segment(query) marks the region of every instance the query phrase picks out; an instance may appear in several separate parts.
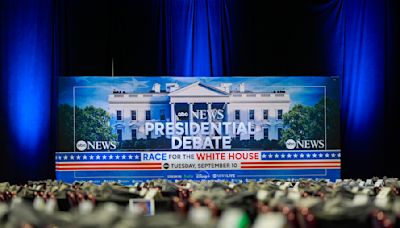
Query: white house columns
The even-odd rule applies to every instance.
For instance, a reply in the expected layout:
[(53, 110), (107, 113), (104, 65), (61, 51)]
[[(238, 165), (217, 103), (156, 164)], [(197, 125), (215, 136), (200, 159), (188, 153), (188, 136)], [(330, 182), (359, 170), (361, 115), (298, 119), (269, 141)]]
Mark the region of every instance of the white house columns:
[(175, 106), (175, 103), (171, 102), (170, 103), (170, 107), (171, 119), (171, 123), (172, 121), (175, 125), (176, 121)]
[(207, 108), (208, 118), (208, 122), (211, 123), (212, 121), (212, 117), (211, 113), (212, 109), (212, 103), (208, 102), (207, 103)]
[(227, 122), (229, 121), (229, 104), (227, 101), (224, 105), (225, 111), (224, 117), (224, 121)]
[(193, 103), (188, 103), (189, 107), (189, 121), (192, 122), (193, 122)]

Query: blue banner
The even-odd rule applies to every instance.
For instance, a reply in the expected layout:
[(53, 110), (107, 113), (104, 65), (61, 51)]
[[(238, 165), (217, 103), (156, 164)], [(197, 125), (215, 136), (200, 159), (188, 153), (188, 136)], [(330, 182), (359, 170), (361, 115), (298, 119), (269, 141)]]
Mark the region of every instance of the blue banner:
[(60, 77), (59, 91), (58, 151), (55, 158), (57, 178), (69, 182), (78, 180), (103, 181), (117, 181), (128, 184), (135, 181), (152, 179), (241, 180), (268, 178), (323, 178), (333, 179), (340, 178), (340, 157), (339, 82), (337, 77), (156, 77)]

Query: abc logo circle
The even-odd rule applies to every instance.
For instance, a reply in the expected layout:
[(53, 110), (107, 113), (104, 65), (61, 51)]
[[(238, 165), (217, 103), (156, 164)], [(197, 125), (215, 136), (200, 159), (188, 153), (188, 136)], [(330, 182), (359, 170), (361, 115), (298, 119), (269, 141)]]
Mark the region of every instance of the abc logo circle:
[(179, 112), (178, 115), (178, 117), (188, 117), (189, 113), (188, 115), (188, 112)]
[(79, 151), (83, 151), (87, 149), (87, 143), (84, 141), (81, 140), (76, 143), (76, 147)]
[(296, 143), (293, 139), (289, 139), (286, 141), (286, 145), (287, 149), (294, 149), (296, 147)]

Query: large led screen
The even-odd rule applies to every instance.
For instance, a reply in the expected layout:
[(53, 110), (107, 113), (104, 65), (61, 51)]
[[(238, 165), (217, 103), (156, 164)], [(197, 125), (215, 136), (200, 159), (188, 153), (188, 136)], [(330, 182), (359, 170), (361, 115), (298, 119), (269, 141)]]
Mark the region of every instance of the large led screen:
[(276, 178), (284, 179), (303, 178), (335, 179), (340, 178), (340, 119), (339, 104), (340, 86), (338, 77), (272, 77), (59, 77), (57, 152), (55, 156), (57, 179), (68, 182), (79, 181), (92, 181), (96, 183), (107, 181), (115, 181), (125, 184), (152, 179), (165, 179), (224, 180), (243, 181)]

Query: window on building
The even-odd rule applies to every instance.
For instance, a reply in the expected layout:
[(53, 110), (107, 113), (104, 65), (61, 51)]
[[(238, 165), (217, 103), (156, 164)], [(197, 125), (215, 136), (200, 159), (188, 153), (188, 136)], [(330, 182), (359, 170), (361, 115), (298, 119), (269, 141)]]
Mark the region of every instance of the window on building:
[(268, 110), (263, 110), (263, 118), (264, 120), (268, 120)]
[(117, 129), (117, 133), (118, 141), (122, 141), (122, 129)]
[(165, 120), (165, 109), (161, 109), (160, 112), (160, 120)]
[(117, 110), (117, 120), (122, 120), (122, 111), (121, 110)]
[(277, 118), (278, 120), (282, 120), (283, 116), (283, 110), (282, 109), (278, 109), (278, 111), (277, 115), (278, 113)]
[(131, 113), (131, 120), (137, 120), (136, 111), (137, 110), (132, 110)]
[(254, 140), (255, 138), (254, 139), (255, 135), (255, 125), (253, 124), (252, 123), (251, 128), (249, 133), (250, 135), (250, 140)]
[(235, 120), (240, 120), (240, 110), (235, 110)]
[(280, 140), (282, 136), (282, 131), (283, 129), (282, 128), (278, 128), (278, 140)]
[(254, 110), (249, 110), (249, 120), (254, 120)]
[(265, 128), (263, 129), (264, 139), (269, 139), (269, 129), (268, 128)]
[(151, 120), (151, 111), (150, 110), (146, 110), (145, 115), (145, 119), (147, 120)]
[(137, 138), (137, 129), (132, 129), (131, 132), (132, 136), (132, 140), (136, 140)]
[(236, 134), (235, 137), (236, 140), (240, 140), (240, 134)]

